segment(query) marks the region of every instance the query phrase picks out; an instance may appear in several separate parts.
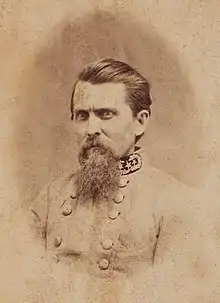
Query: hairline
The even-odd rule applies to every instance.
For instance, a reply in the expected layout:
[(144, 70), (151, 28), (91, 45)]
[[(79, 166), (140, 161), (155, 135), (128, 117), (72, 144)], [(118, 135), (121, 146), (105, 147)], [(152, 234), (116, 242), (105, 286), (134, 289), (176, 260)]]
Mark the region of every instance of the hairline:
[(92, 83), (92, 81), (88, 80), (86, 80), (78, 78), (75, 82), (73, 86), (72, 94), (71, 99), (71, 112), (73, 116), (74, 104), (74, 98), (76, 87), (79, 82), (88, 83), (94, 86), (98, 86), (104, 84), (109, 84), (107, 83), (114, 84), (120, 84), (124, 85), (125, 89), (125, 93), (126, 93), (125, 97), (125, 101), (128, 105), (130, 108), (132, 112), (133, 117), (136, 117), (138, 113), (139, 112), (135, 112), (134, 108), (132, 106), (132, 101), (130, 101), (129, 92), (128, 84), (126, 81), (120, 80), (111, 79), (101, 83)]

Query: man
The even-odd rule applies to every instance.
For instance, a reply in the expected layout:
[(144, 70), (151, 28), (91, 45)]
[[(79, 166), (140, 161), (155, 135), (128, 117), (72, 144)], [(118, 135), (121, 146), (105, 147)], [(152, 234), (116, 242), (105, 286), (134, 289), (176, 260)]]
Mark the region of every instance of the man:
[[(199, 207), (198, 200), (198, 193), (149, 165), (141, 142), (151, 115), (151, 99), (148, 81), (135, 70), (126, 64), (112, 59), (104, 59), (87, 65), (79, 76), (74, 88), (71, 101), (71, 109), (73, 124), (73, 129), (76, 134), (79, 150), (78, 169), (52, 182), (45, 188), (31, 207), (34, 226), (41, 239), (47, 253), (51, 271), (59, 282), (62, 296), (61, 302), (152, 302), (156, 302), (161, 295), (161, 302), (177, 300), (183, 287), (182, 295), (188, 295), (192, 285), (209, 275), (212, 265), (210, 261), (211, 257), (207, 259), (204, 234), (209, 229), (202, 224), (203, 211), (197, 216)], [(198, 299), (197, 293), (193, 294), (192, 303)], [(182, 297), (183, 302), (191, 302), (188, 298)], [(50, 302), (55, 302), (54, 297)]]

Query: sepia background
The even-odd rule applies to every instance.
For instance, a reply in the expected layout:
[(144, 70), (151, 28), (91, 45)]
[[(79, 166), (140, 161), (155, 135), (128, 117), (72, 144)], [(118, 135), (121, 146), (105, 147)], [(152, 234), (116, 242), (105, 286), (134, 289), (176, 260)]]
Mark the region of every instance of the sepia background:
[[(26, 207), (44, 185), (53, 177), (74, 166), (76, 151), (73, 128), (71, 124), (69, 106), (72, 87), (78, 73), (86, 63), (105, 57), (112, 57), (126, 62), (136, 68), (148, 79), (151, 85), (153, 99), (152, 116), (146, 136), (147, 153), (151, 164), (181, 180), (189, 186), (203, 189), (207, 193), (219, 192), (220, 148), (220, 15), (220, 2), (216, 0), (183, 0), (179, 1), (169, 0), (165, 1), (159, 0), (140, 1), (94, 0), (37, 0), (9, 0), (5, 1), (1, 0), (0, 17), (0, 117), (1, 181), (0, 190), (2, 222), (19, 221), (21, 217), (10, 218), (15, 209)], [(11, 225), (1, 223), (2, 243), (9, 244)]]
[(153, 101), (151, 122), (146, 137), (147, 152), (152, 165), (163, 170), (191, 186), (202, 187), (216, 187), (218, 167), (218, 151), (220, 142), (219, 127), (219, 76), (220, 48), (219, 41), (220, 23), (220, 5), (218, 1), (106, 1), (65, 1), (11, 1), (1, 1), (1, 126), (1, 144), (3, 183), (14, 191), (18, 191), (19, 199), (24, 204), (33, 199), (45, 183), (51, 178), (74, 166), (75, 152), (74, 131), (71, 124), (69, 106), (72, 87), (78, 73), (86, 63), (105, 57), (111, 57), (127, 62), (140, 71), (151, 82)]

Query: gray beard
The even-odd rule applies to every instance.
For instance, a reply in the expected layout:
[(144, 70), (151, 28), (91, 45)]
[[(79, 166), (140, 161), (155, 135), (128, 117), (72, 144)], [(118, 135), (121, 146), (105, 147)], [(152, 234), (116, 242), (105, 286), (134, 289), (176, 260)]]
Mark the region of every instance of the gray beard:
[(120, 171), (118, 165), (119, 159), (108, 149), (102, 146), (82, 150), (79, 156), (80, 169), (79, 170), (76, 182), (78, 194), (79, 202), (84, 203), (88, 201), (92, 199), (93, 203), (97, 203), (103, 199), (106, 199), (118, 189), (118, 185), (120, 176)]

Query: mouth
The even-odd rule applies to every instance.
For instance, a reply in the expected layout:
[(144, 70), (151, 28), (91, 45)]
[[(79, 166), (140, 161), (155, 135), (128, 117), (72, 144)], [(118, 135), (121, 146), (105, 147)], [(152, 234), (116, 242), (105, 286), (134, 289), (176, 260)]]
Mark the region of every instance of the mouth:
[(101, 148), (99, 145), (91, 145), (93, 146), (86, 147), (84, 148), (84, 152), (87, 153), (87, 152), (97, 150)]
[(89, 150), (88, 149), (96, 148), (100, 148), (102, 147), (98, 144), (92, 144), (90, 145), (85, 147), (85, 149)]
[(89, 148), (100, 148), (102, 146), (98, 145), (94, 145)]

